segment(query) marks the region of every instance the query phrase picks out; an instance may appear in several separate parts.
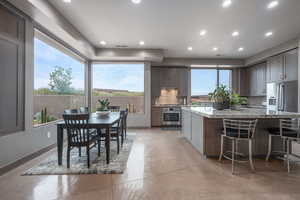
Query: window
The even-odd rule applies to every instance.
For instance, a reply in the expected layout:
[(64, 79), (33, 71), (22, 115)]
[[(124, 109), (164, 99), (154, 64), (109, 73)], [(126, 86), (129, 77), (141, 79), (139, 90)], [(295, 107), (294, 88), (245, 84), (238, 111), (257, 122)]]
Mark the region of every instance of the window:
[(39, 37), (34, 39), (34, 100), (33, 108), (34, 110), (33, 123), (35, 126), (57, 120), (62, 118), (62, 115), (65, 109), (78, 108), (85, 105), (84, 81), (85, 79), (85, 64), (66, 54), (62, 51), (53, 47), (58, 45), (57, 44), (52, 46), (48, 41), (51, 39), (49, 37), (46, 42)]
[(231, 89), (231, 70), (215, 69), (204, 69), (196, 68), (191, 70), (191, 98), (192, 104), (205, 105), (209, 104), (210, 102), (208, 96), (209, 93), (214, 91), (218, 85), (226, 85), (228, 89)]
[(125, 109), (128, 108), (130, 113), (144, 113), (144, 64), (109, 63), (103, 64), (93, 64), (93, 78), (92, 85), (93, 83), (92, 99), (92, 111), (96, 111), (99, 105), (98, 100), (108, 99), (111, 106), (120, 106), (121, 109)]
[(221, 69), (223, 70), (219, 70), (219, 85), (224, 85), (228, 88), (231, 89), (231, 70), (225, 70)]

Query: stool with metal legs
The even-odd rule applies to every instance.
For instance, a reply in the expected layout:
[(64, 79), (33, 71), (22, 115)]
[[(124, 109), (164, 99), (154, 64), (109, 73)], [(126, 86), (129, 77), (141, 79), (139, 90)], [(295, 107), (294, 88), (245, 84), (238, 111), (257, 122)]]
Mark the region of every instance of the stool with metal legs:
[[(224, 129), (223, 133), (221, 136), (221, 150), (219, 160), (221, 161), (223, 157), (232, 161), (232, 175), (234, 172), (234, 163), (237, 162), (249, 162), (251, 168), (254, 172), (254, 166), (252, 156), (252, 142), (254, 138), (255, 131), (258, 119), (252, 120), (241, 120), (223, 119), (223, 123)], [(237, 156), (241, 154), (237, 152), (237, 142), (239, 142), (240, 141), (248, 141), (249, 145), (249, 160), (246, 161), (244, 160), (235, 159), (236, 155)], [(225, 153), (224, 152), (224, 138), (229, 138), (232, 142), (232, 146), (231, 157)]]
[[(269, 128), (267, 129), (269, 134), (268, 137), (268, 152), (266, 157), (266, 161), (269, 161), (270, 156), (273, 154), (277, 154), (284, 155), (286, 151), (285, 148), (286, 150), (286, 141), (281, 137), (280, 132), (280, 128)], [(275, 138), (282, 139), (283, 145), (282, 150), (274, 150), (272, 149), (272, 145), (273, 141)]]
[(288, 172), (290, 172), (290, 162), (300, 162), (300, 156), (293, 153), (292, 152), (292, 143), (293, 141), (300, 142), (299, 120), (298, 118), (297, 118), (295, 119), (281, 119), (280, 122), (280, 134), (283, 139), (286, 140), (287, 146), (286, 154), (284, 158), (284, 159), (287, 163)]

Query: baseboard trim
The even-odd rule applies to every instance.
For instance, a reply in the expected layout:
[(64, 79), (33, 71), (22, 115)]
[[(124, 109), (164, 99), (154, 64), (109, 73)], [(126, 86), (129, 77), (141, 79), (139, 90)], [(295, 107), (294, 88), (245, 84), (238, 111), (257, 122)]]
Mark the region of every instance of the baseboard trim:
[(56, 144), (52, 144), (52, 145), (46, 147), (38, 151), (28, 155), (16, 161), (5, 166), (0, 168), (0, 176), (1, 176), (10, 171), (31, 160), (43, 154), (56, 147), (57, 146)]

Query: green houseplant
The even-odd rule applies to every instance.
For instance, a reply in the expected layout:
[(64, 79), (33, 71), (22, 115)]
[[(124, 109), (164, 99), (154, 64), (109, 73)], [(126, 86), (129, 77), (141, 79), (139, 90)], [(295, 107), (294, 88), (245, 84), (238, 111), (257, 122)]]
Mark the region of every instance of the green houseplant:
[(99, 104), (99, 107), (97, 107), (97, 111), (96, 112), (99, 116), (104, 117), (102, 116), (106, 116), (110, 113), (109, 111), (109, 107), (110, 103), (108, 99), (103, 99), (105, 100), (98, 100)]
[(230, 102), (231, 104), (231, 108), (235, 110), (239, 110), (241, 107), (241, 105), (243, 105), (247, 104), (247, 100), (248, 101), (246, 97), (241, 97), (238, 93), (234, 92), (233, 92), (231, 96)]
[(225, 85), (220, 85), (211, 93), (209, 93), (209, 97), (212, 102), (213, 102), (213, 107), (218, 110), (228, 109), (229, 108), (230, 100), (230, 92)]

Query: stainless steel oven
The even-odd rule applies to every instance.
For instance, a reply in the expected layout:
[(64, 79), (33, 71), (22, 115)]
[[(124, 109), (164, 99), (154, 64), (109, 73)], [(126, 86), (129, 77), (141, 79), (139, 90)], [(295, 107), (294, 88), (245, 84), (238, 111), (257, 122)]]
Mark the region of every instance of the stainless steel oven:
[(177, 107), (170, 107), (166, 108), (163, 108), (162, 111), (162, 125), (165, 126), (181, 126), (181, 108)]

